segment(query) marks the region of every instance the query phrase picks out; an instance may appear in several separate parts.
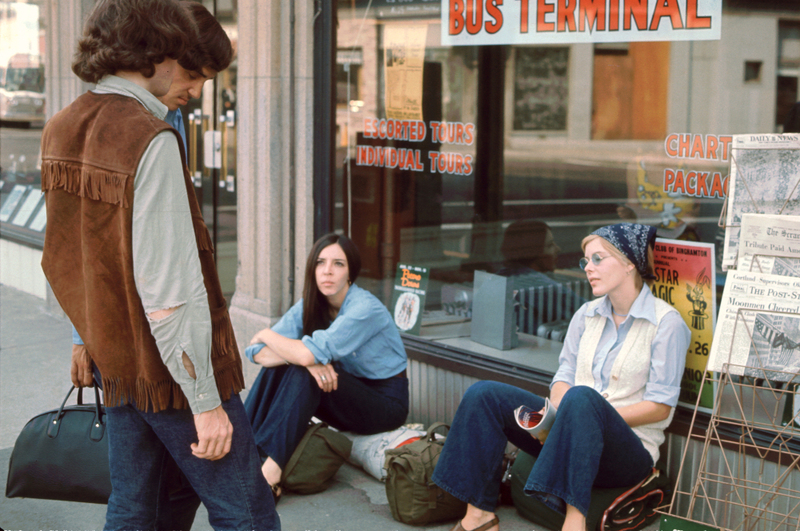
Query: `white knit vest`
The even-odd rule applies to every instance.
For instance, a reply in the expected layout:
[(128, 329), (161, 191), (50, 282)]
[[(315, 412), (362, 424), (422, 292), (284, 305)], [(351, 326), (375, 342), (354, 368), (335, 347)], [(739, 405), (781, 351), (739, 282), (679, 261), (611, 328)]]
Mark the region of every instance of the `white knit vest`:
[[(616, 408), (642, 402), (649, 375), (652, 350), (651, 343), (658, 327), (646, 319), (636, 318), (632, 325), (618, 355), (613, 364), (608, 385), (602, 395)], [(595, 381), (592, 372), (592, 364), (607, 318), (596, 314), (585, 318), (585, 330), (580, 341), (576, 367), (575, 385), (582, 385), (594, 388)], [(665, 439), (664, 432), (672, 420), (675, 408), (671, 408), (668, 418), (662, 421), (632, 428), (656, 463), (659, 457), (659, 448)], [(676, 311), (671, 305), (655, 297), (655, 312), (657, 324), (670, 311)], [(604, 302), (605, 297), (589, 302), (587, 314)]]

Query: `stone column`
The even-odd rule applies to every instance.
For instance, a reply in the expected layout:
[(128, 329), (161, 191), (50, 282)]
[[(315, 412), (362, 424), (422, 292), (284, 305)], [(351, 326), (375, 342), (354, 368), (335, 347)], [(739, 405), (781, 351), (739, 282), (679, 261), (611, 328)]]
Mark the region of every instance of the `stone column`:
[[(274, 324), (301, 296), (306, 256), (313, 242), (312, 175), (312, 125), (313, 79), (312, 66), (314, 1), (310, 0), (287, 2), (279, 0), (239, 0), (238, 5), (238, 44), (237, 115), (239, 132), (237, 157), (238, 179), (238, 269), (235, 292), (230, 311), (241, 352), (257, 331)], [(245, 375), (248, 383), (252, 382), (260, 368), (245, 361)]]
[(71, 70), (73, 56), (77, 48), (77, 42), (82, 34), (84, 21), (93, 5), (93, 0), (51, 0), (45, 3), (46, 28), (45, 33), (45, 76), (46, 114), (48, 119), (94, 85), (83, 83)]

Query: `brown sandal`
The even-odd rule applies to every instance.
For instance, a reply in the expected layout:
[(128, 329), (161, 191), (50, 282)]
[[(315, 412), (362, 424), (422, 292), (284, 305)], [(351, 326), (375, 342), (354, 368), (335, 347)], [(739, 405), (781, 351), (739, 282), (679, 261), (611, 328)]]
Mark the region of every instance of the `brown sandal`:
[(493, 519), (485, 523), (478, 527), (471, 530), (465, 530), (461, 523), (460, 519), (457, 525), (450, 531), (485, 531), (490, 528), (494, 526), (499, 524), (499, 517), (495, 516)]

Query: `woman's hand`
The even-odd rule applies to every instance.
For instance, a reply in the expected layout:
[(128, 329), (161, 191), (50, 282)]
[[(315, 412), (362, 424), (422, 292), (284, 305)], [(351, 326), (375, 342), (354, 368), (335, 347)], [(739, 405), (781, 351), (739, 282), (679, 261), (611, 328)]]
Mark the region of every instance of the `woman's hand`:
[(305, 367), (316, 380), (318, 385), (323, 392), (331, 392), (338, 389), (338, 375), (331, 364), (321, 365), (323, 364), (316, 364)]
[[(283, 336), (269, 328), (265, 328), (254, 335), (249, 344), (264, 343), (271, 353), (283, 360), (286, 363), (308, 367), (315, 364), (316, 360), (313, 354), (304, 344), (302, 340), (298, 339), (291, 339)], [(274, 366), (279, 364), (276, 359), (271, 358), (262, 360), (257, 353), (255, 359), (256, 363), (260, 363), (266, 367)], [(259, 353), (263, 353), (264, 349)]]
[(265, 339), (271, 332), (271, 328), (265, 328), (255, 334), (248, 345), (252, 345), (256, 343), (263, 343), (267, 344), (269, 342)]
[(572, 386), (565, 382), (560, 381), (553, 384), (550, 390), (550, 402), (553, 407), (558, 408), (562, 399), (564, 395)]
[(288, 362), (279, 356), (268, 347), (264, 346), (253, 358), (254, 362), (264, 367), (268, 368), (280, 366), (287, 364)]

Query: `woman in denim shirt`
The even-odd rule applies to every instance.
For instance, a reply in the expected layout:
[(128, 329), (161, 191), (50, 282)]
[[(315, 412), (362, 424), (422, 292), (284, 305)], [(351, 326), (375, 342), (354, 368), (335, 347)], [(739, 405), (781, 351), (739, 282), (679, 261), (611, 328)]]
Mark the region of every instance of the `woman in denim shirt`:
[(246, 399), (245, 406), (263, 462), (262, 471), (277, 501), (280, 495), (281, 473), (306, 430), (311, 417), (315, 416), (338, 429), (368, 435), (395, 429), (404, 423), (408, 413), (408, 380), (406, 376), (407, 357), (398, 331), (386, 307), (373, 295), (355, 284), (361, 265), (358, 249), (347, 237), (329, 233), (315, 243), (307, 260), (303, 296), (274, 327), (262, 330), (253, 337), (245, 353), (250, 361), (263, 366)]
[(645, 282), (653, 278), (653, 251), (656, 229), (645, 225), (624, 223), (600, 228), (582, 241), (584, 253), (581, 263), (597, 299), (584, 304), (572, 318), (550, 391), (550, 402), (559, 410), (550, 431), (539, 441), (517, 425), (513, 411), (522, 404), (538, 411), (544, 406), (544, 399), (524, 390), (497, 382), (478, 382), (467, 391), (460, 404), (432, 478), (436, 484), (468, 504), (466, 515), (452, 531), (496, 531), (500, 524), (494, 512), (499, 493), (502, 457), (508, 441), (538, 458), (525, 484), (525, 494), (536, 496), (553, 509), (565, 515), (562, 531), (585, 531), (592, 487), (629, 487), (644, 479), (659, 458), (658, 449), (677, 403), (690, 333), (678, 311), (654, 296)]

